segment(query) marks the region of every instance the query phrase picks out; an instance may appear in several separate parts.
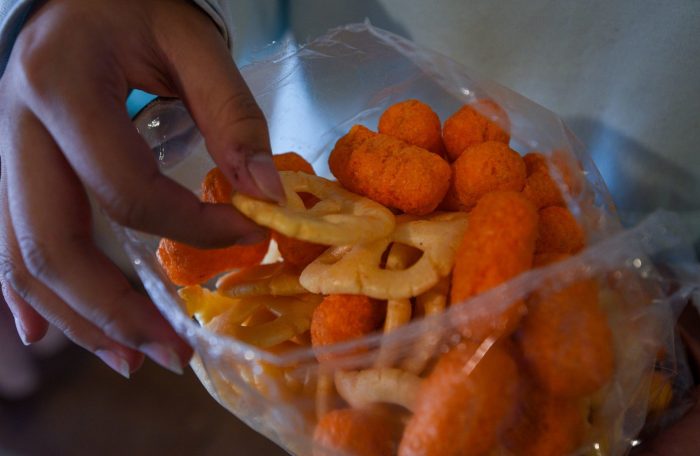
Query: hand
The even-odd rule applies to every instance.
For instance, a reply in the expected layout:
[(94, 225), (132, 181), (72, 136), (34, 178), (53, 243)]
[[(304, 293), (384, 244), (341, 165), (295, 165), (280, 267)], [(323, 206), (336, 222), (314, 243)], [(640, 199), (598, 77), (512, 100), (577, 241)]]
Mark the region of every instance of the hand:
[(0, 148), (2, 168), (0, 183), (0, 276), (3, 294), (15, 318), (17, 330), (26, 344), (42, 339), (50, 321), (75, 342), (90, 351), (126, 377), (143, 363), (143, 354), (171, 370), (180, 371), (192, 352), (145, 296), (133, 290), (123, 275), (96, 247), (91, 236), (91, 218), (86, 189), (112, 218), (126, 226), (202, 247), (258, 242), (266, 233), (229, 206), (202, 204), (191, 192), (160, 174), (154, 156), (130, 123), (123, 104), (130, 88), (138, 88), (163, 96), (182, 98), (205, 138), (209, 152), (237, 190), (265, 199), (282, 200), (283, 190), (271, 158), (266, 121), (231, 58), (221, 35), (209, 17), (185, 0), (48, 0), (40, 5), (21, 32), (0, 85)]

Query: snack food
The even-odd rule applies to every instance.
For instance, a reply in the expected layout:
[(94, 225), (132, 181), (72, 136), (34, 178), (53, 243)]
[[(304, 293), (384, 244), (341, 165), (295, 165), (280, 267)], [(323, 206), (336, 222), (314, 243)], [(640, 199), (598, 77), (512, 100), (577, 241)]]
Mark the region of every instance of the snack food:
[[(313, 89), (293, 92), (294, 96), (285, 98), (274, 92), (262, 92), (265, 113), (270, 113), (274, 148), (280, 150), (298, 149), (313, 160), (320, 176), (329, 176), (324, 159), (342, 136), (360, 122), (370, 137), (383, 110), (403, 96), (427, 101), (443, 120), (463, 104), (472, 105), (476, 99), (494, 99), (512, 119), (509, 146), (522, 156), (536, 149), (545, 158), (551, 180), (561, 193), (561, 201), (532, 204), (533, 213), (553, 205), (569, 208), (584, 231), (587, 245), (580, 253), (543, 265), (542, 260), (555, 254), (534, 254), (531, 265), (487, 290), (470, 296), (460, 305), (446, 298), (459, 278), (450, 272), (420, 295), (401, 299), (411, 304), (410, 320), (404, 324), (405, 312), (378, 315), (369, 335), (316, 349), (326, 357), (319, 363), (306, 331), (265, 349), (194, 326), (191, 320), (173, 319), (175, 327), (201, 354), (203, 368), (196, 371), (220, 402), (294, 454), (312, 454), (324, 450), (356, 451), (349, 447), (334, 447), (313, 439), (314, 433), (326, 434), (320, 423), (326, 415), (343, 409), (364, 417), (365, 409), (380, 410), (400, 424), (416, 420), (426, 423), (419, 431), (429, 432), (435, 421), (419, 417), (425, 410), (406, 400), (403, 382), (391, 383), (392, 378), (418, 378), (421, 384), (431, 377), (446, 355), (462, 343), (482, 346), (485, 360), (491, 353), (506, 352), (514, 364), (517, 389), (510, 412), (482, 422), (489, 425), (485, 437), (496, 434), (485, 454), (507, 454), (517, 448), (516, 439), (503, 430), (517, 427), (517, 420), (533, 408), (536, 423), (543, 428), (561, 412), (562, 436), (576, 436), (558, 449), (574, 446), (573, 454), (592, 452), (623, 454), (642, 425), (645, 389), (652, 371), (671, 372), (653, 364), (664, 334), (653, 322), (664, 321), (658, 305), (668, 298), (663, 288), (657, 286), (646, 257), (629, 232), (615, 233), (612, 206), (606, 206), (607, 194), (585, 154), (581, 154), (557, 118), (493, 84), (475, 88), (463, 74), (441, 66), (444, 60), (435, 59), (432, 66), (418, 60), (396, 71), (367, 72), (365, 65), (377, 63), (376, 52), (387, 43), (375, 29), (366, 35), (347, 27), (314, 50), (288, 59), (278, 81), (285, 84), (302, 75)], [(534, 295), (543, 299), (585, 280), (593, 280), (599, 288), (599, 307), (612, 331), (615, 368), (604, 386), (587, 395), (564, 400), (585, 403), (583, 424), (562, 411), (548, 402), (553, 395), (541, 386), (532, 363), (525, 360), (521, 343), (527, 318), (513, 319), (513, 330), (490, 332), (484, 340), (470, 340), (460, 329), (477, 315), (486, 322), (506, 313), (512, 302), (531, 303)], [(222, 298), (265, 303), (272, 292), (296, 298), (309, 292), (299, 280), (300, 272), (286, 264), (274, 267), (267, 284), (259, 287), (253, 279), (240, 280), (241, 271), (229, 274), (231, 296), (218, 289), (209, 290), (224, 309)], [(274, 127), (290, 111), (289, 100), (300, 100), (299, 93), (309, 94), (314, 101), (332, 96), (331, 109), (305, 112), (297, 124), (281, 132)], [(523, 228), (518, 220), (505, 226), (495, 225), (492, 248), (502, 253), (492, 258), (493, 263), (509, 262), (520, 250), (503, 244), (510, 234)], [(349, 85), (352, 96), (339, 101), (337, 86), (318, 85), (318, 63), (337, 69), (329, 75)], [(260, 305), (245, 320), (245, 326), (259, 327), (280, 318), (266, 305)], [(376, 270), (407, 271), (395, 265), (391, 252), (398, 243), (390, 243), (380, 255)], [(352, 65), (336, 67), (326, 56), (334, 52), (359, 57)], [(533, 384), (548, 397), (530, 406), (522, 396)], [(431, 218), (433, 213), (408, 217), (393, 207), (394, 229), (405, 221)], [(534, 442), (555, 440), (540, 428), (524, 426)], [(392, 455), (408, 432), (400, 425), (397, 436), (382, 435), (382, 440), (393, 442)], [(367, 242), (361, 238), (345, 246), (328, 246), (342, 254)], [(442, 440), (446, 452), (459, 451), (456, 437)], [(333, 324), (342, 326), (355, 317), (351, 309), (343, 316), (335, 318)], [(503, 119), (486, 109), (477, 111), (504, 127)], [(350, 421), (340, 420), (339, 434), (354, 429)], [(367, 50), (359, 37), (370, 36), (376, 46)], [(294, 287), (271, 286), (283, 276)], [(324, 47), (340, 36), (344, 43), (336, 48)], [(424, 256), (424, 248), (409, 247), (406, 252)], [(362, 75), (362, 84), (352, 87), (356, 74)], [(403, 51), (411, 46), (393, 36)], [(447, 413), (462, 421), (458, 412), (447, 407)], [(531, 201), (526, 184), (519, 193)], [(233, 295), (244, 289), (251, 290), (247, 297)], [(396, 55), (385, 62), (406, 62)], [(408, 258), (405, 264), (415, 264), (422, 258)], [(376, 76), (389, 85), (377, 87)], [(673, 381), (675, 403), (679, 384)], [(371, 426), (379, 430), (384, 417)], [(152, 280), (146, 285), (160, 293)], [(263, 71), (249, 81), (266, 77)], [(343, 227), (351, 232), (358, 225)], [(383, 309), (385, 299), (377, 299)]]
[[(488, 141), (496, 141), (506, 144), (510, 141), (510, 136), (507, 130), (508, 116), (498, 105), (491, 100), (479, 100), (472, 104), (463, 106), (446, 120), (443, 127), (443, 138), (449, 159), (454, 162), (470, 146)], [(490, 119), (483, 113), (485, 112), (498, 117), (502, 125)]]

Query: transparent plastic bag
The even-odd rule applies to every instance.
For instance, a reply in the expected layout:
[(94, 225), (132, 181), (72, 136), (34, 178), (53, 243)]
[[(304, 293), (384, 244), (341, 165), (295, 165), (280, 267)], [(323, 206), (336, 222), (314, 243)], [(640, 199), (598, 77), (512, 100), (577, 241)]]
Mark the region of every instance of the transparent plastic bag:
[[(647, 418), (650, 397), (654, 400), (654, 374), (662, 371), (674, 398), (657, 411), (654, 421), (683, 412), (683, 394), (690, 386), (690, 377), (674, 332), (674, 309), (685, 303), (693, 285), (670, 289), (649, 257), (684, 244), (673, 215), (658, 212), (633, 229), (621, 229), (609, 194), (593, 163), (581, 145), (556, 115), (494, 82), (474, 78), (457, 63), (368, 24), (354, 24), (334, 30), (299, 49), (241, 69), (269, 122), (273, 152), (296, 151), (312, 162), (317, 174), (329, 177), (328, 156), (337, 139), (358, 123), (375, 130), (379, 116), (389, 105), (413, 97), (428, 103), (443, 120), (464, 104), (489, 97), (509, 114), (506, 120), (483, 107), (477, 109), (497, 123), (510, 125), (511, 147), (522, 154), (537, 150), (548, 158), (551, 175), (560, 187), (567, 206), (584, 229), (589, 247), (566, 260), (532, 270), (471, 299), (468, 306), (453, 304), (442, 313), (416, 320), (385, 335), (379, 334), (317, 350), (302, 346), (282, 352), (260, 349), (204, 329), (187, 314), (175, 287), (169, 282), (154, 256), (159, 239), (115, 226), (150, 296), (179, 333), (196, 349), (192, 367), (213, 397), (242, 420), (294, 454), (341, 454), (313, 442), (317, 420), (329, 411), (374, 403), (394, 403), (378, 407), (388, 426), (401, 429), (411, 417), (410, 410), (420, 386), (438, 360), (450, 349), (463, 343), (458, 326), (473, 319), (491, 318), (517, 299), (550, 299), (587, 280), (594, 284), (614, 339), (614, 372), (606, 386), (582, 399), (585, 417), (577, 447), (571, 454), (624, 454), (638, 442), (637, 437)], [(179, 101), (161, 99), (139, 114), (135, 124), (151, 145), (165, 173), (196, 192), (206, 172), (214, 166), (196, 130)], [(524, 418), (522, 407), (516, 405), (507, 422), (500, 423), (496, 439), (488, 454), (513, 454), (512, 438), (503, 427), (517, 428)], [(521, 330), (508, 342), (492, 337), (480, 341), (471, 359), (477, 367), (494, 345), (516, 344)], [(391, 453), (400, 445), (400, 433), (388, 436)], [(331, 359), (320, 365), (316, 355)], [(378, 363), (391, 370), (377, 371)]]

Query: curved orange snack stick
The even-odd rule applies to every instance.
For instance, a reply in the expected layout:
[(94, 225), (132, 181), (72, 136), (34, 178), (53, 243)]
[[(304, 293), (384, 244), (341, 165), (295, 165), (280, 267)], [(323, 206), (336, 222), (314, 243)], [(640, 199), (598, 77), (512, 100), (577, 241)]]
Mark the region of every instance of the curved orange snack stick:
[(233, 269), (252, 266), (260, 263), (267, 252), (269, 241), (269, 236), (265, 241), (252, 245), (236, 245), (226, 248), (205, 250), (167, 239), (161, 239), (157, 252), (157, 257), (169, 278), (174, 284), (183, 286), (200, 284), (220, 273)]
[(474, 106), (480, 107), (485, 112), (492, 113), (508, 124), (508, 117), (506, 112), (491, 100), (480, 100), (471, 105), (465, 105), (446, 120), (443, 126), (443, 139), (449, 160), (454, 161), (470, 146), (487, 141), (497, 141), (508, 145), (510, 138), (508, 132), (498, 124), (474, 108)]
[(563, 207), (555, 206), (550, 206), (539, 211), (539, 232), (535, 250), (537, 254), (551, 253), (576, 254), (585, 247), (585, 235), (582, 228), (569, 210)]
[(508, 430), (505, 437), (506, 445), (514, 454), (522, 456), (558, 456), (572, 454), (583, 442), (587, 425), (586, 416), (588, 411), (584, 400), (580, 399), (557, 398), (533, 386), (528, 386), (521, 395), (521, 404), (518, 416), (514, 426)]
[(415, 99), (409, 99), (393, 105), (386, 109), (378, 121), (378, 132), (392, 136), (408, 143), (428, 150), (441, 156), (445, 155), (441, 131), (441, 125), (439, 117), (427, 104)]
[[(513, 192), (493, 192), (482, 197), (470, 215), (468, 227), (456, 256), (452, 282), (451, 303), (455, 305), (504, 282), (529, 269), (532, 265), (535, 243), (537, 235), (538, 216), (533, 204), (519, 193)], [(494, 332), (508, 334), (514, 330), (520, 318), (523, 308), (523, 302), (519, 300), (512, 303), (500, 314), (490, 319), (473, 319), (459, 329), (468, 337), (482, 339)]]
[(494, 447), (501, 432), (515, 410), (518, 380), (518, 371), (515, 363), (506, 350), (497, 343), (489, 348), (470, 341), (462, 343), (440, 358), (434, 369), (421, 386), (413, 408), (414, 412), (406, 427), (398, 452), (398, 456), (435, 456), (482, 455)]
[(536, 381), (543, 389), (561, 397), (578, 397), (592, 393), (605, 385), (612, 376), (615, 364), (612, 334), (606, 316), (599, 306), (597, 283), (593, 280), (584, 280), (573, 284), (560, 291), (549, 294), (537, 293), (528, 301), (528, 314), (523, 321), (519, 342), (525, 359)]

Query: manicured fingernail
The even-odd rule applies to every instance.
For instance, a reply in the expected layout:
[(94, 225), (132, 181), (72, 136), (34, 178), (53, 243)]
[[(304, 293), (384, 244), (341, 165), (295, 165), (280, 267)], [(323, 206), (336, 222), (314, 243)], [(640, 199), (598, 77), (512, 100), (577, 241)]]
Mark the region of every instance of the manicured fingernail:
[(270, 154), (262, 152), (247, 155), (246, 160), (246, 166), (255, 183), (258, 188), (265, 196), (274, 201), (280, 203), (284, 203), (286, 199), (283, 187), (277, 170)]
[(122, 357), (116, 353), (109, 350), (101, 349), (96, 351), (96, 355), (106, 364), (115, 371), (127, 379), (131, 378), (130, 377), (130, 369), (127, 361)]
[(183, 368), (182, 363), (174, 350), (168, 346), (158, 343), (151, 343), (141, 346), (141, 351), (154, 361), (163, 367), (173, 372), (181, 375), (183, 372)]
[(260, 243), (268, 239), (269, 235), (266, 231), (256, 231), (240, 238), (237, 242), (237, 244), (242, 245), (252, 245)]
[(26, 332), (22, 323), (19, 319), (15, 317), (14, 319), (17, 332), (23, 344), (26, 346), (30, 345), (30, 343), (26, 334)]

